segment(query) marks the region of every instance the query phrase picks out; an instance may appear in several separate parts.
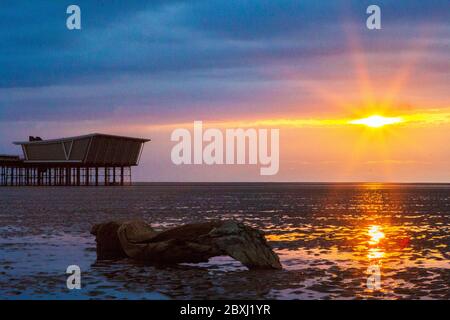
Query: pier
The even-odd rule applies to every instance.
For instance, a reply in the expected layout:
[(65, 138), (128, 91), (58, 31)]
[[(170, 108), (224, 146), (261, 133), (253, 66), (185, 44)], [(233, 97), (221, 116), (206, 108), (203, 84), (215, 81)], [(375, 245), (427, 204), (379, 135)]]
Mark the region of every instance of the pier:
[(132, 181), (131, 167), (138, 166), (144, 143), (151, 140), (146, 139), (100, 134), (96, 134), (49, 140), (43, 140), (38, 137), (30, 137), (29, 141), (13, 143), (22, 147), (23, 157), (10, 155), (0, 155), (0, 186), (117, 186), (131, 185)]

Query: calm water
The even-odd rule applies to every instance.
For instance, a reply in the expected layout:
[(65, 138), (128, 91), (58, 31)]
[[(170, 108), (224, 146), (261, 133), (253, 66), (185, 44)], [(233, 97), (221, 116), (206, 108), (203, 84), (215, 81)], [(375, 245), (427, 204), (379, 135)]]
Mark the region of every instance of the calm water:
[[(354, 185), (332, 184), (318, 185), (302, 184), (213, 184), (183, 185), (143, 185), (131, 187), (89, 188), (0, 188), (0, 297), (4, 299), (124, 299), (199, 299), (218, 298), (247, 299), (319, 299), (392, 298), (450, 299), (450, 185)], [(217, 219), (235, 219), (264, 230), (267, 238), (280, 256), (284, 271), (249, 271), (239, 263), (227, 257), (212, 258), (207, 264), (181, 265), (163, 269), (136, 264), (126, 260), (116, 262), (96, 263), (95, 242), (89, 231), (92, 224), (109, 220), (143, 218), (158, 229), (189, 223)], [(66, 290), (65, 268), (73, 263), (82, 268), (82, 290)], [(381, 269), (381, 289), (367, 289), (368, 267)]]

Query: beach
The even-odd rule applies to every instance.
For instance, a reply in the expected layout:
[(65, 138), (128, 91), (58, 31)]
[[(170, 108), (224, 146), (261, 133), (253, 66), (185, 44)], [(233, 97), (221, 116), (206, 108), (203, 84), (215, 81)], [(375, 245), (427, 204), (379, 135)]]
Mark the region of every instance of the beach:
[[(0, 298), (5, 299), (450, 299), (448, 284), (450, 280), (450, 184), (367, 184), (235, 183), (161, 184), (143, 183), (131, 186), (118, 187), (1, 187), (0, 192)], [(159, 230), (188, 223), (216, 220), (233, 219), (263, 230), (269, 243), (280, 257), (284, 269), (279, 271), (251, 271), (230, 257), (216, 257), (205, 263), (158, 267), (142, 264), (127, 260), (96, 262), (95, 239), (89, 232), (93, 224), (113, 220), (126, 220), (143, 219)], [(68, 290), (66, 286), (66, 268), (70, 265), (80, 265), (82, 290)], [(375, 265), (381, 270), (380, 289), (371, 289), (367, 287), (368, 269)]]

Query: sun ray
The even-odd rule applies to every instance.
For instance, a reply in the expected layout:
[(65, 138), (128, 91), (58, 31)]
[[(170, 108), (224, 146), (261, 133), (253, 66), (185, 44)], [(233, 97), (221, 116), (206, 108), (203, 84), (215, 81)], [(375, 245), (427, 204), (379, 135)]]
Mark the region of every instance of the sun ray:
[(349, 45), (354, 66), (354, 71), (356, 74), (357, 82), (359, 86), (359, 91), (361, 95), (361, 99), (365, 106), (371, 108), (375, 105), (375, 101), (373, 86), (370, 77), (368, 67), (364, 50), (362, 48), (360, 39), (358, 34), (350, 27), (351, 23), (345, 28), (348, 44)]
[(403, 89), (407, 84), (413, 72), (419, 61), (425, 54), (426, 50), (430, 43), (430, 29), (421, 29), (421, 35), (413, 39), (409, 49), (407, 51), (407, 55), (398, 70), (393, 76), (390, 85), (386, 89), (386, 93), (382, 104), (391, 109), (396, 98)]

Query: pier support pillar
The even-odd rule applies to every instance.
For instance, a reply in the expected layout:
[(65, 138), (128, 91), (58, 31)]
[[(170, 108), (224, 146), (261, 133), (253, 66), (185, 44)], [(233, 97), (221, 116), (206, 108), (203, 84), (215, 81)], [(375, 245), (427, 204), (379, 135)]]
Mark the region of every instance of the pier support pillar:
[(69, 186), (71, 183), (71, 168), (66, 168), (66, 186)]
[(76, 168), (76, 185), (79, 186), (80, 186), (80, 181), (81, 183), (80, 179), (81, 177), (80, 172), (80, 168)]
[(86, 186), (89, 186), (90, 184), (90, 168), (88, 167), (86, 168), (85, 169), (85, 182)]

